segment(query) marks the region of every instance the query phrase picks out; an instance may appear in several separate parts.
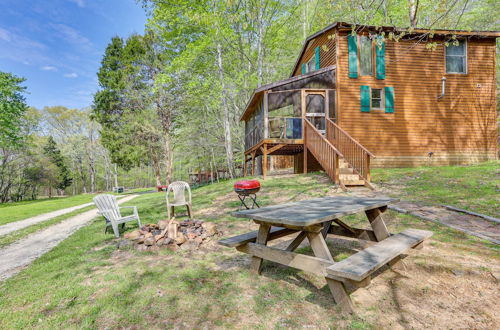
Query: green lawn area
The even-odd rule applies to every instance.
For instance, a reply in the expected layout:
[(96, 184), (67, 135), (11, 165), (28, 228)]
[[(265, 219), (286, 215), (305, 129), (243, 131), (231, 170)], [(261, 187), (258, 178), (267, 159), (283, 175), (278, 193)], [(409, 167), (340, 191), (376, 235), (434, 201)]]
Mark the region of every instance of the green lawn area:
[[(103, 219), (98, 219), (80, 230), (14, 277), (0, 283), (0, 328), (85, 328), (89, 329), (108, 328), (302, 328), (306, 327), (363, 329), (378, 328), (423, 328), (422, 322), (428, 320), (427, 327), (469, 327), (461, 318), (479, 317), (494, 322), (494, 311), (486, 309), (494, 304), (496, 296), (490, 273), (500, 262), (500, 252), (496, 246), (440, 225), (421, 221), (417, 218), (388, 211), (384, 217), (391, 233), (410, 228), (433, 230), (435, 236), (417, 255), (405, 259), (408, 276), (387, 271), (374, 280), (368, 289), (360, 289), (353, 296), (358, 316), (341, 316), (322, 278), (271, 263), (264, 263), (263, 276), (257, 277), (248, 270), (249, 260), (247, 256), (211, 242), (198, 251), (162, 249), (158, 252), (138, 252), (131, 248), (117, 250), (114, 235), (103, 233)], [(233, 180), (193, 189), (194, 214), (197, 219), (216, 222), (224, 238), (257, 228), (251, 221), (232, 217), (229, 213), (240, 204), (232, 190)], [(265, 179), (259, 198), (262, 206), (333, 194), (337, 191), (322, 174)], [(154, 223), (166, 217), (164, 193), (152, 193), (139, 196), (125, 205), (137, 205), (143, 223)], [(432, 175), (426, 168), (409, 170), (376, 170), (373, 177), (377, 182), (395, 180), (397, 172), (410, 176), (411, 171)], [(335, 260), (340, 260), (354, 253), (351, 249), (335, 245), (330, 245)], [(362, 227), (367, 225), (366, 219), (360, 215), (346, 218), (348, 223)], [(467, 303), (457, 306), (454, 292), (467, 299)], [(451, 272), (457, 268), (465, 273), (462, 277), (454, 276)], [(488, 205), (495, 196), (486, 195), (482, 205)], [(448, 196), (442, 198), (452, 205), (454, 201)], [(185, 209), (175, 213), (182, 219)], [(489, 172), (493, 165), (485, 164)], [(471, 292), (470, 283), (475, 283)], [(129, 230), (135, 226), (129, 223)]]
[(56, 197), (30, 201), (25, 201), (14, 203), (8, 203), (0, 204), (0, 225), (28, 218), (42, 214), (90, 202), (95, 195), (91, 194), (83, 194), (69, 197)]
[(58, 216), (49, 220), (45, 221), (26, 227), (22, 229), (0, 237), (0, 248), (1, 248), (14, 242), (35, 232), (45, 229), (50, 226), (56, 224), (65, 220), (69, 218), (90, 210), (95, 207), (92, 205), (63, 215)]
[(474, 165), (464, 166), (426, 167), (394, 169), (372, 169), (373, 181), (392, 190), (394, 195), (398, 195), (402, 199), (413, 201), (422, 201), (428, 204), (435, 205), (446, 204), (500, 218), (500, 161), (493, 161)]
[[(21, 220), (46, 213), (86, 203), (92, 202), (92, 198), (97, 194), (83, 194), (79, 195), (66, 197), (55, 197), (36, 200), (0, 204), (0, 225)], [(124, 193), (115, 195), (120, 196), (135, 193), (150, 191), (155, 188), (138, 188), (129, 190)]]

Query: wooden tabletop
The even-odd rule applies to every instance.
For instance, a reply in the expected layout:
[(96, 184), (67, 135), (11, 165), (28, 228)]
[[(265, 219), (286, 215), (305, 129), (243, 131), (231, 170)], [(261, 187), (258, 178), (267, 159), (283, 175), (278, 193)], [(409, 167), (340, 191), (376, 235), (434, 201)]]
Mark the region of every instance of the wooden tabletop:
[(379, 208), (398, 201), (398, 199), (383, 197), (370, 198), (366, 197), (340, 196), (336, 197), (325, 197), (277, 205), (254, 209), (234, 212), (233, 215), (242, 218), (248, 218), (274, 224), (282, 224), (292, 226), (310, 226), (342, 217), (372, 209)]

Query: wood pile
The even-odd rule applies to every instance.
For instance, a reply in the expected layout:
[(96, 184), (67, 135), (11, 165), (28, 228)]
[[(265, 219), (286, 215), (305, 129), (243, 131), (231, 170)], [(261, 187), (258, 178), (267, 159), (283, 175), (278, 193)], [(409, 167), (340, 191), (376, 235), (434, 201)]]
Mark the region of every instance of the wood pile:
[(173, 220), (163, 220), (156, 224), (146, 224), (139, 229), (125, 234), (124, 238), (134, 242), (135, 248), (140, 251), (157, 250), (161, 247), (167, 247), (175, 250), (179, 248), (190, 249), (196, 249), (204, 242), (211, 240), (213, 236), (217, 235), (216, 225), (210, 222), (206, 222), (199, 220), (185, 220), (181, 222)]

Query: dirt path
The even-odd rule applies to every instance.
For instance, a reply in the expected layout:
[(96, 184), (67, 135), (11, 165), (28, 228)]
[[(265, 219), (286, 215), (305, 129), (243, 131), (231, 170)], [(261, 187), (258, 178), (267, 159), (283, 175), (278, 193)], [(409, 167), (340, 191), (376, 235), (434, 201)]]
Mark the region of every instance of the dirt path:
[(3, 236), (15, 231), (22, 229), (41, 222), (49, 220), (55, 217), (69, 213), (84, 208), (93, 204), (92, 202), (83, 204), (55, 211), (39, 215), (26, 219), (10, 223), (0, 226), (0, 236)]
[(412, 202), (402, 201), (389, 207), (389, 208), (401, 213), (409, 214), (417, 217), (421, 219), (441, 224), (480, 238), (485, 239), (496, 244), (500, 244), (500, 226), (493, 222), (477, 216), (452, 211), (440, 206), (430, 206)]
[[(481, 238), (500, 245), (500, 227), (497, 223), (485, 219), (481, 217), (454, 211), (447, 209), (443, 206), (424, 204), (426, 203), (401, 200), (400, 202), (390, 205), (389, 208), (397, 212), (414, 216), (422, 220), (441, 224), (463, 232), (467, 234)], [(377, 191), (370, 191), (366, 189), (354, 187), (350, 189), (350, 193), (359, 196), (366, 196), (370, 197), (381, 196), (396, 196), (395, 191), (390, 192), (384, 187), (377, 187)]]
[[(0, 250), (0, 280), (3, 280), (14, 275), (34, 260), (50, 250), (76, 231), (87, 224), (97, 216), (97, 210), (94, 209), (69, 218), (59, 223), (40, 231), (27, 236)], [(118, 201), (119, 204), (129, 201), (139, 195), (132, 195), (123, 198)]]

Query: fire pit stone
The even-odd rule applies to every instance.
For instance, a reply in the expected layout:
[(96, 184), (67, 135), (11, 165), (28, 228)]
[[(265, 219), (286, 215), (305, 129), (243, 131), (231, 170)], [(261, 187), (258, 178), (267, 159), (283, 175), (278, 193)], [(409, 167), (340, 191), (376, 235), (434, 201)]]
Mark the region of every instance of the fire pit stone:
[(173, 220), (162, 220), (157, 224), (146, 224), (139, 229), (125, 234), (124, 238), (130, 241), (134, 242), (134, 247), (139, 251), (154, 251), (161, 247), (167, 247), (176, 251), (180, 246), (184, 249), (193, 249), (197, 248), (212, 237), (218, 234), (215, 223), (206, 222), (199, 220), (186, 220), (179, 222)]

